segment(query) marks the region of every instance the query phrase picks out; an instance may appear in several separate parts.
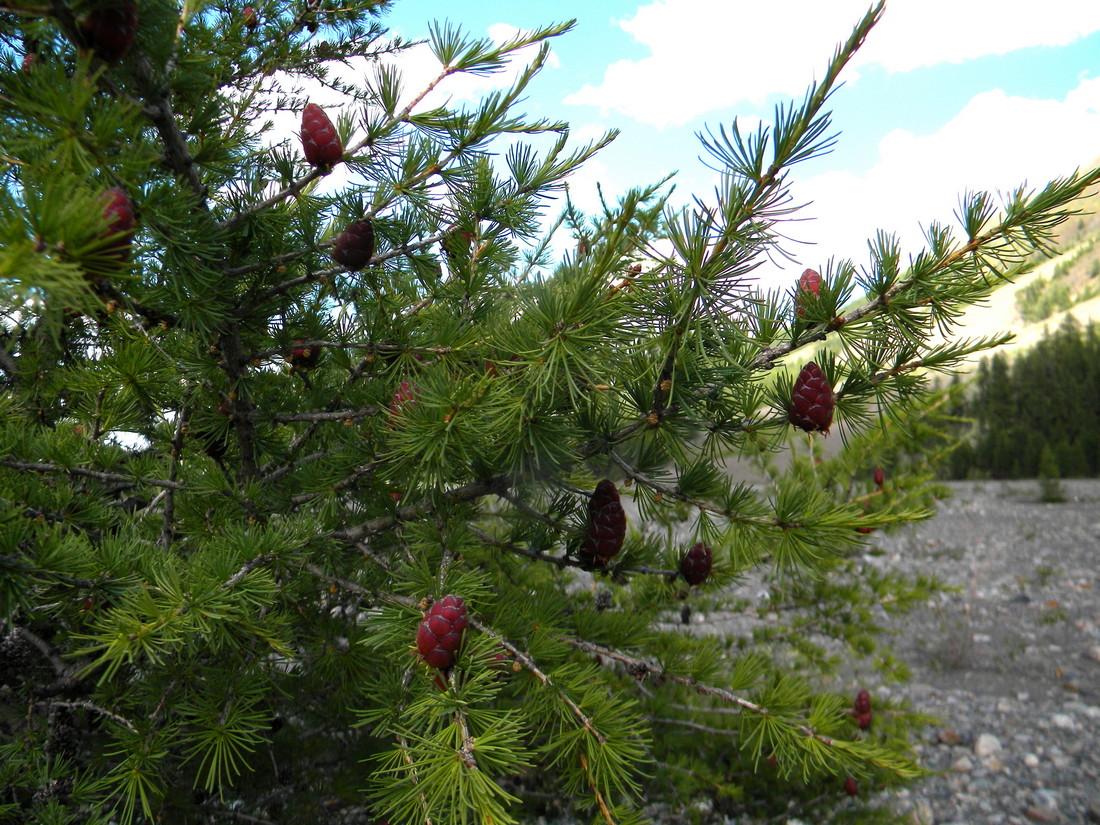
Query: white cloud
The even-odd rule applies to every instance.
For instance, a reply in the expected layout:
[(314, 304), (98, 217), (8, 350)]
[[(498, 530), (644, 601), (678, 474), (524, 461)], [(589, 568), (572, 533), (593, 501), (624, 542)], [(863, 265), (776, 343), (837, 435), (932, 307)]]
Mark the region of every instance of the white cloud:
[(799, 216), (815, 219), (789, 227), (790, 233), (802, 240), (812, 241), (817, 245), (795, 249), (800, 261), (782, 276), (771, 275), (783, 283), (806, 266), (817, 266), (833, 256), (853, 258), (858, 265), (868, 263), (866, 240), (879, 228), (898, 234), (904, 254), (913, 254), (923, 247), (922, 229), (935, 220), (957, 226), (952, 214), (966, 189), (1007, 193), (1022, 184), (1037, 190), (1054, 178), (1064, 176), (1095, 161), (1100, 153), (1100, 78), (1084, 80), (1062, 100), (1025, 99), (994, 90), (976, 95), (954, 118), (933, 134), (919, 136), (898, 129), (881, 140), (879, 161), (863, 176), (837, 170), (794, 182), (794, 199), (814, 201)]
[[(599, 86), (588, 85), (567, 97), (565, 103), (596, 106), (602, 113), (616, 112), (659, 127), (683, 124), (699, 115), (747, 101), (758, 105), (772, 94), (801, 96), (810, 77), (820, 77), (833, 51), (872, 4), (868, 0), (788, 0), (772, 3), (696, 0), (659, 0), (639, 8), (635, 16), (618, 22), (620, 27), (650, 52), (645, 58), (612, 62)], [(1063, 45), (1100, 28), (1100, 3), (1062, 0), (1006, 6), (1003, 0), (891, 0), (883, 17), (852, 65), (880, 64), (894, 72), (942, 62), (953, 62), (1035, 46)], [(850, 68), (844, 79), (852, 83), (859, 75)]]

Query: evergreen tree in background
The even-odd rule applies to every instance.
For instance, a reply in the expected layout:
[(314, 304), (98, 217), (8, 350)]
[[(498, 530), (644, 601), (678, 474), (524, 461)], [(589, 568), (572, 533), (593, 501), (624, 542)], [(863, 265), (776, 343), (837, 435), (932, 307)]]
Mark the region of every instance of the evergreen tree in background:
[(1011, 361), (1002, 352), (980, 362), (973, 388), (966, 393), (957, 414), (974, 422), (962, 434), (966, 442), (951, 459), (949, 475), (954, 478), (987, 477), (1002, 479), (1096, 477), (1100, 472), (1100, 332), (1093, 323), (1085, 329), (1069, 314), (1055, 332), (1047, 331), (1037, 344), (1016, 354)]
[[(872, 8), (802, 100), (779, 107), (771, 128), (708, 132), (702, 146), (722, 178), (718, 190), (683, 211), (669, 208), (663, 182), (639, 186), (591, 217), (560, 206), (566, 178), (613, 137), (576, 147), (565, 124), (527, 119), (516, 109), (566, 23), (493, 44), (441, 23), (429, 31), (442, 91), (456, 75), (496, 73), (520, 50), (534, 57), (512, 86), (469, 108), (416, 109), (428, 89), (405, 89), (391, 59), (406, 45), (386, 37), (375, 0), (182, 5), (152, 0), (20, 0), (0, 11), (0, 275), (4, 283), (0, 381), (0, 822), (512, 822), (536, 809), (608, 823), (679, 818), (724, 814), (843, 816), (872, 790), (920, 775), (906, 736), (922, 715), (856, 690), (905, 673), (876, 639), (882, 613), (927, 598), (935, 583), (876, 572), (861, 561), (867, 531), (925, 516), (950, 401), (923, 377), (1001, 340), (928, 342), (964, 308), (1023, 270), (1100, 174), (1096, 169), (998, 203), (982, 192), (964, 195), (960, 228), (931, 225), (926, 250), (905, 264), (891, 235), (876, 235), (867, 266), (824, 260), (811, 286), (760, 295), (750, 279), (793, 211), (790, 169), (833, 145), (827, 102), (841, 71), (884, 10)], [(291, 110), (302, 132), (271, 148), (261, 141), (273, 113)], [(297, 91), (299, 79), (321, 81), (346, 101), (340, 116)], [(807, 407), (794, 419), (847, 447), (824, 458), (819, 433), (793, 429), (788, 416), (793, 391)], [(725, 468), (737, 462), (761, 465), (763, 484), (738, 483)], [(571, 231), (577, 249), (554, 261), (546, 233)], [(355, 87), (329, 75), (341, 62), (366, 69)]]

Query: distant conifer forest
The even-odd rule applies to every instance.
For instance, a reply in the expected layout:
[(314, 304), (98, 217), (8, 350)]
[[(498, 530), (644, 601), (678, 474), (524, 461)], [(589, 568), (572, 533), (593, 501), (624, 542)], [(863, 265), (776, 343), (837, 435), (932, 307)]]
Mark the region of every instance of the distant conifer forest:
[(1100, 332), (1094, 323), (1085, 327), (1070, 315), (1054, 332), (1049, 332), (1034, 346), (1010, 357), (1001, 352), (982, 360), (972, 385), (958, 396), (954, 411), (962, 420), (958, 428), (964, 440), (943, 467), (949, 477), (957, 479), (974, 478), (1014, 479), (1027, 478), (1080, 478), (1100, 476)]

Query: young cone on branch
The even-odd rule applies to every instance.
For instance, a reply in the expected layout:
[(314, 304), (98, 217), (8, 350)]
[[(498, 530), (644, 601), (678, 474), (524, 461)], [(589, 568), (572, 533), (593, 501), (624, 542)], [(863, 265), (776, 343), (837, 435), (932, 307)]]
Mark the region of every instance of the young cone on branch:
[(709, 576), (712, 566), (712, 549), (707, 545), (699, 541), (684, 556), (681, 562), (680, 571), (687, 583), (694, 586), (703, 583)]
[(600, 568), (604, 568), (621, 549), (626, 533), (625, 513), (622, 507), (618, 490), (613, 482), (608, 479), (603, 479), (597, 485), (589, 502), (588, 515), (584, 538), (580, 547), (580, 557), (589, 565)]
[(128, 260), (130, 255), (130, 249), (135, 222), (132, 204), (127, 194), (120, 188), (112, 188), (103, 193), (100, 199), (103, 206), (103, 216), (108, 224), (104, 237), (113, 239), (110, 247), (113, 251), (112, 255), (122, 261)]
[(310, 102), (303, 108), (301, 127), (301, 137), (305, 159), (314, 167), (327, 170), (340, 161), (344, 153), (344, 147), (335, 126), (321, 107)]
[(792, 424), (808, 432), (820, 431), (827, 436), (832, 422), (835, 400), (832, 390), (824, 374), (818, 365), (811, 361), (802, 368), (793, 386), (789, 410), (789, 419)]
[(796, 294), (796, 316), (800, 318), (804, 317), (806, 305), (812, 297), (819, 296), (822, 279), (819, 273), (812, 269), (806, 269), (799, 279)]
[(451, 668), (462, 643), (463, 635), (468, 623), (466, 603), (462, 598), (452, 595), (448, 595), (433, 604), (426, 613), (417, 633), (416, 641), (419, 654), (429, 666), (443, 670)]
[(332, 256), (336, 262), (351, 271), (360, 271), (368, 265), (374, 253), (375, 239), (373, 224), (368, 218), (349, 225), (334, 241)]

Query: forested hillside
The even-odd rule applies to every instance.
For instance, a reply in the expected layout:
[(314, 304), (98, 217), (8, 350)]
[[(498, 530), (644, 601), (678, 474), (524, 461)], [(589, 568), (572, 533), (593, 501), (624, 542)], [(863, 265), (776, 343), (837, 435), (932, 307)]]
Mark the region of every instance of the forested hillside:
[(1033, 478), (1041, 475), (1055, 477), (1091, 477), (1100, 474), (1100, 330), (1095, 323), (1084, 326), (1069, 315), (1056, 330), (1046, 335), (1036, 345), (1010, 358), (1001, 352), (980, 362), (975, 382), (956, 412), (974, 421), (963, 429), (966, 439), (949, 464), (952, 477)]

